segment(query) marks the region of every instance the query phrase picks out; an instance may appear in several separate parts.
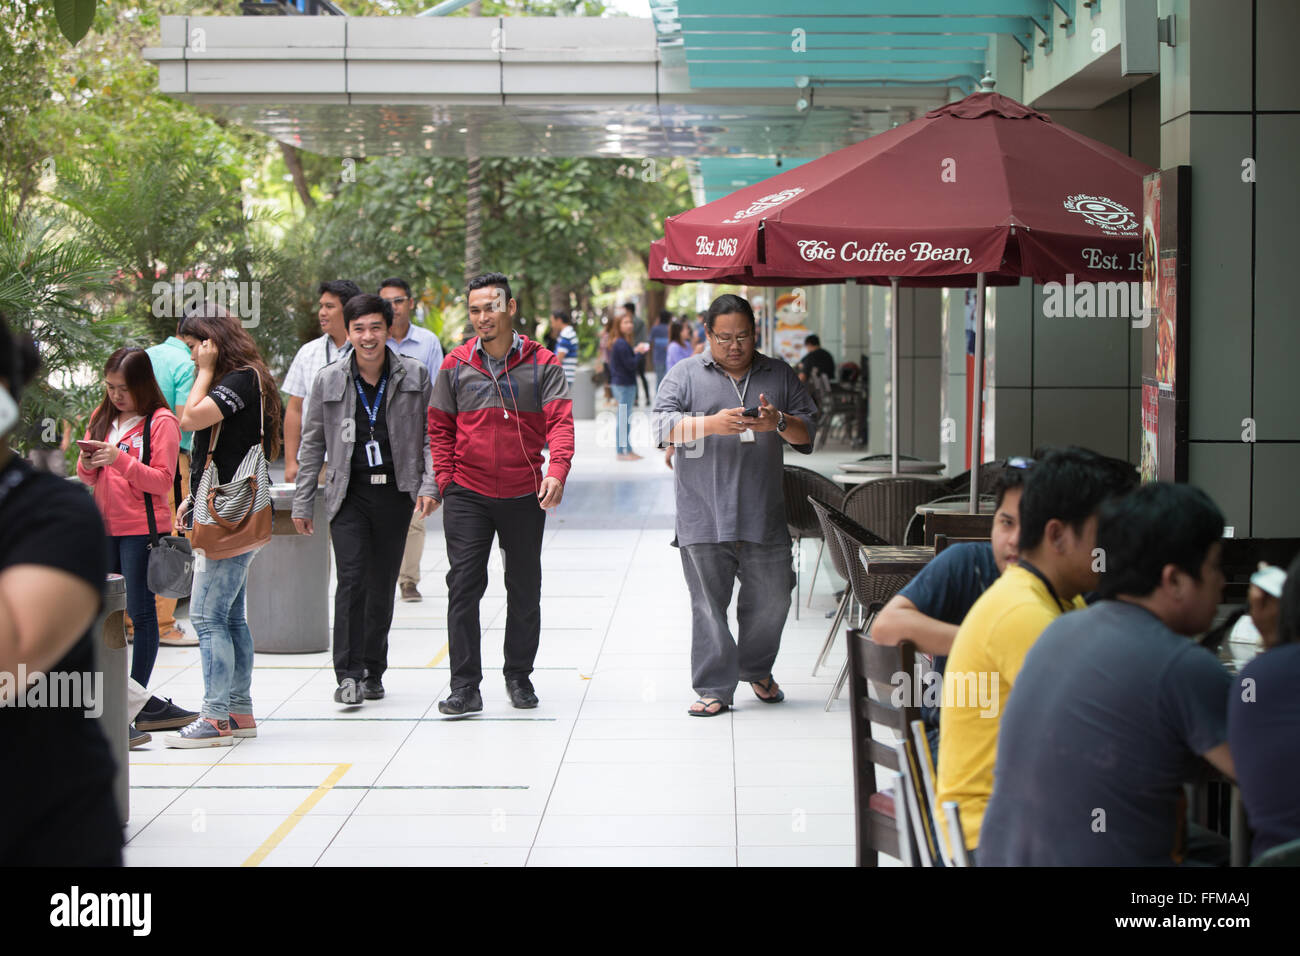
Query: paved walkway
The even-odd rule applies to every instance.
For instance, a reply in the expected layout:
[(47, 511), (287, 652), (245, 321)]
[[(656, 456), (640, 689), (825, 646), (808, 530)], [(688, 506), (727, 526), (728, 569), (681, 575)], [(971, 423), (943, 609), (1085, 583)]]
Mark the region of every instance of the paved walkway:
[[(261, 736), (215, 750), (165, 750), (159, 740), (132, 754), (128, 865), (852, 865), (852, 781), (846, 704), (822, 711), (843, 651), (814, 679), (808, 675), (828, 625), (823, 613), (832, 606), (826, 561), (811, 609), (790, 617), (775, 672), (788, 697), (782, 705), (763, 705), (742, 685), (733, 711), (713, 719), (689, 718), (689, 603), (672, 537), (673, 481), (659, 454), (637, 463), (617, 463), (596, 422), (579, 422), (576, 464), (563, 504), (548, 521), (543, 554), (542, 640), (534, 681), (542, 705), (532, 712), (511, 709), (500, 677), (505, 600), (498, 560), (483, 605), (484, 713), (470, 720), (444, 721), (435, 704), (447, 692), (445, 552), (439, 515), (429, 519), (420, 604), (397, 604), (384, 699), (347, 711), (331, 700), (335, 684), (328, 654), (257, 655), (252, 689)], [(161, 648), (153, 690), (195, 709), (203, 695), (198, 649)], [(810, 569), (816, 544), (804, 556)]]

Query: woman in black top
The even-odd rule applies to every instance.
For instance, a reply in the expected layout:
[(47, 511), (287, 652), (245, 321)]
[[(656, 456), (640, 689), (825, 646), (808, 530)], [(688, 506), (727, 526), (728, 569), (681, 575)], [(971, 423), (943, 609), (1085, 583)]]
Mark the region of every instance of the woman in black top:
[[(249, 334), (219, 306), (206, 306), (181, 321), (177, 334), (189, 346), (196, 365), (196, 377), (181, 416), (181, 429), (194, 431), (194, 476), (203, 476), (210, 452), (220, 484), (231, 481), (246, 454), (261, 438), (268, 460), (279, 453), (282, 406), (277, 387)], [(257, 550), (196, 563), (189, 611), (199, 637), (205, 692), (199, 719), (165, 738), (165, 746), (179, 748), (230, 746), (233, 737), (256, 737), (251, 698), (253, 640), (246, 621), (245, 602), (248, 569)], [(214, 450), (212, 446), (214, 426), (221, 424)]]
[(47, 700), (43, 707), (15, 707), (19, 674), (29, 681), (37, 674), (88, 675), (94, 671), (91, 629), (100, 608), (107, 563), (107, 541), (99, 512), (90, 496), (66, 480), (33, 469), (10, 450), (8, 435), (16, 426), (18, 394), (40, 365), (30, 339), (15, 342), (0, 314), (0, 704), (0, 764), (7, 777), (0, 789), (0, 866), (120, 866), (122, 833), (113, 795), (114, 762), (98, 721), (86, 719), (84, 701)]

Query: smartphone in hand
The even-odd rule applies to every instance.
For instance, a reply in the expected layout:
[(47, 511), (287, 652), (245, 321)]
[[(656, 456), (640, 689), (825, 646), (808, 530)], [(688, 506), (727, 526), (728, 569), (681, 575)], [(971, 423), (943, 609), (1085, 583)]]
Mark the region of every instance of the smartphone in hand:
[(89, 455), (94, 453), (97, 449), (98, 446), (93, 442), (86, 440), (77, 440), (76, 443), (82, 452)]
[(755, 418), (759, 417), (760, 413), (759, 407), (755, 406), (755, 407), (744, 409), (742, 413), (745, 417)]

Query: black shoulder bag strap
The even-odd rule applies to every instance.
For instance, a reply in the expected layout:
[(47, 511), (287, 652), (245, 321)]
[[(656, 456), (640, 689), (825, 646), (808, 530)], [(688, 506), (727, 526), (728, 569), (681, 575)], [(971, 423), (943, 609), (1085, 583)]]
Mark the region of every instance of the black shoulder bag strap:
[[(160, 537), (157, 529), (152, 500), (152, 494), (144, 492), (145, 507), (150, 537), (149, 547), (151, 551), (158, 544)], [(154, 412), (150, 411), (144, 422), (142, 457), (142, 464), (147, 466), (151, 460), (150, 440), (151, 436), (151, 425)]]

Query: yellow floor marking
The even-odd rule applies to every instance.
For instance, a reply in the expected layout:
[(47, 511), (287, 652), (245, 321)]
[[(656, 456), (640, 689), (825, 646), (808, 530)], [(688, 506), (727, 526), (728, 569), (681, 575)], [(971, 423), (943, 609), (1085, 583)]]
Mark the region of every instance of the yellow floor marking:
[(250, 857), (240, 865), (246, 867), (254, 867), (259, 865), (297, 825), (302, 819), (333, 787), (353, 765), (349, 764), (338, 764), (330, 774), (290, 815)]
[(430, 668), (438, 666), (447, 656), (449, 648), (449, 644), (446, 641), (434, 657), (426, 666)]

